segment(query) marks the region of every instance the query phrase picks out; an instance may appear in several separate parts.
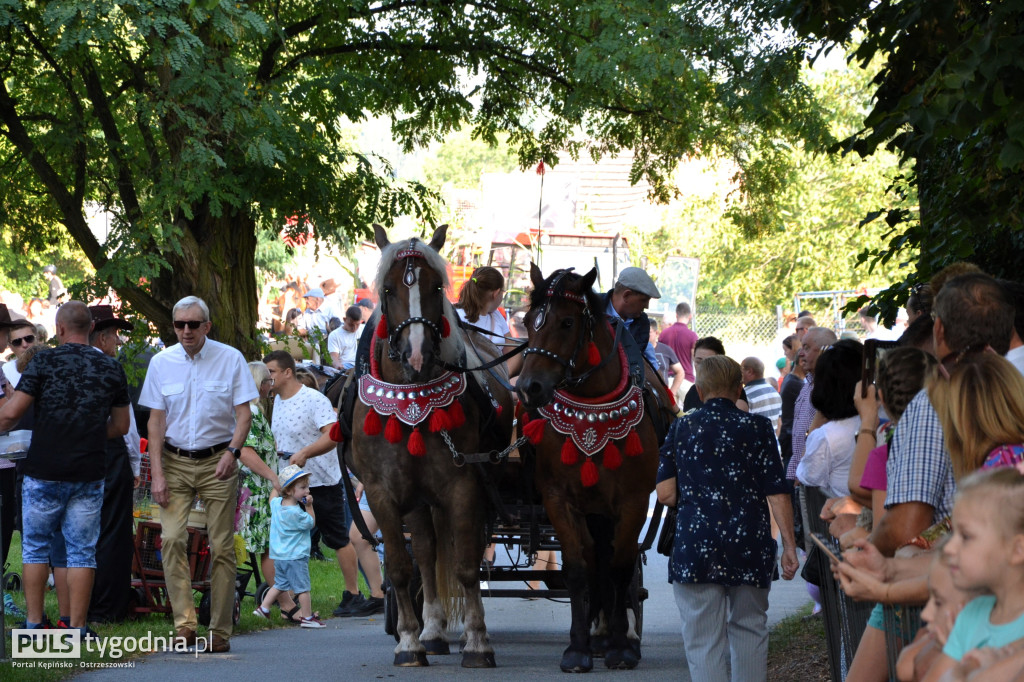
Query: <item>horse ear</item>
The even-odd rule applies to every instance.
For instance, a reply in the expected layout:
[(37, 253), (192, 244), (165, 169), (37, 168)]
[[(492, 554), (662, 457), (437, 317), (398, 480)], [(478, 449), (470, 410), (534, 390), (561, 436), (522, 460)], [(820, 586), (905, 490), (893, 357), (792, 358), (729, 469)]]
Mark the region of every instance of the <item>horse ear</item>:
[(597, 270), (596, 267), (590, 270), (586, 275), (584, 275), (580, 283), (582, 289), (581, 290), (585, 292), (592, 289), (597, 277)]
[(539, 291), (543, 288), (544, 278), (540, 269), (535, 262), (531, 262), (531, 267), (530, 276), (535, 291)]
[(375, 242), (379, 249), (383, 250), (390, 244), (384, 227), (377, 223), (373, 224)]
[(435, 251), (439, 253), (444, 245), (448, 226), (447, 224), (443, 224), (436, 229), (430, 241), (429, 246)]

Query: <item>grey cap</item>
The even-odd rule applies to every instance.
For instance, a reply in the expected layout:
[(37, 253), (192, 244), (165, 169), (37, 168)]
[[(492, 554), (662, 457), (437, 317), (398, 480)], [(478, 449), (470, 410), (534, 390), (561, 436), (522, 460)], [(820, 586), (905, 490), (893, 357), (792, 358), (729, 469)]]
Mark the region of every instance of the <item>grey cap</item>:
[(649, 296), (653, 299), (657, 299), (661, 297), (660, 292), (651, 277), (642, 269), (638, 267), (628, 267), (620, 271), (616, 284), (645, 295)]
[(324, 292), (319, 288), (313, 288), (304, 294), (304, 297), (316, 297), (321, 299), (325, 298)]
[(43, 268), (43, 272), (46, 273), (56, 274), (57, 271), (55, 266), (51, 264), (52, 265), (48, 265)]

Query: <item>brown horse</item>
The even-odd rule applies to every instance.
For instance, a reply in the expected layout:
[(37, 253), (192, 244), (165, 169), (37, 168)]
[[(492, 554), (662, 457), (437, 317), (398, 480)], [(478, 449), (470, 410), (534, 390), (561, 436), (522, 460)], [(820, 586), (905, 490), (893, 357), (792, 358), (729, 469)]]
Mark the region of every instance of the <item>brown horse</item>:
[[(655, 485), (659, 443), (651, 412), (645, 408), (644, 389), (664, 392), (656, 402), (665, 407), (672, 402), (653, 369), (646, 362), (630, 362), (607, 321), (600, 297), (592, 291), (596, 269), (583, 276), (564, 270), (557, 271), (546, 281), (535, 264), (530, 270), (534, 288), (525, 322), (530, 337), (516, 388), (525, 410), (519, 424), (536, 451), (536, 484), (561, 546), (564, 576), (571, 598), (570, 644), (561, 657), (561, 670), (568, 672), (588, 672), (603, 646), (606, 667), (617, 669), (634, 669), (640, 658), (639, 639), (628, 621), (629, 589), (636, 565), (639, 535), (646, 519), (650, 494)], [(591, 622), (607, 628), (607, 641), (597, 645), (592, 641)]]
[[(490, 434), (505, 433), (503, 445), (508, 443), (512, 417), (511, 395), (494, 382), (490, 374), (453, 371), (440, 366), (474, 367), (482, 363), (465, 344), (455, 311), (445, 295), (448, 285), (445, 263), (437, 253), (445, 241), (445, 227), (437, 229), (429, 245), (415, 238), (390, 244), (382, 227), (375, 226), (375, 241), (382, 251), (376, 286), (381, 304), (364, 333), (373, 335), (369, 370), (358, 379), (358, 399), (354, 408), (352, 446), (356, 468), (384, 538), (388, 576), (395, 591), (398, 612), (395, 666), (427, 666), (426, 654), (447, 654), (445, 590), (449, 576), (462, 585), (465, 632), (462, 667), (495, 667), (485, 625), (478, 570), (485, 545), (486, 497), (477, 468), (486, 464), (461, 465), (459, 455), (491, 450)], [(414, 568), (405, 544), (403, 520), (411, 535), (412, 548), (423, 579), (423, 625), (421, 633), (409, 590)]]

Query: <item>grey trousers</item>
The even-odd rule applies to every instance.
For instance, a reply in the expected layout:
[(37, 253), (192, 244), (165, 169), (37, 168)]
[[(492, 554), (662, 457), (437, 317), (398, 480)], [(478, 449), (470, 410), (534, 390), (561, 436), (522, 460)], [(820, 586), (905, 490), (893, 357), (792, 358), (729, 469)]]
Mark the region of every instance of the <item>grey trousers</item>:
[(768, 589), (748, 586), (729, 587), (713, 584), (685, 584), (673, 583), (673, 589), (681, 617), (683, 642), (690, 672), (693, 682), (746, 682), (765, 682), (767, 674), (768, 631), (767, 627)]

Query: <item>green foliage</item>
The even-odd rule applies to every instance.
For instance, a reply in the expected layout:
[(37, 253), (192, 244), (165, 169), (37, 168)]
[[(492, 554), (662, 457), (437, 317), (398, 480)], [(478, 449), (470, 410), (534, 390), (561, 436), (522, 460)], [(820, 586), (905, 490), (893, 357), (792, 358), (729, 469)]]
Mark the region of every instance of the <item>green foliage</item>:
[(473, 137), (470, 131), (463, 129), (448, 136), (424, 165), (425, 184), (438, 189), (446, 185), (461, 189), (479, 189), (481, 174), (489, 172), (504, 173), (514, 171), (517, 166), (516, 160), (507, 146), (505, 136), (498, 136), (496, 146), (492, 146), (477, 138)]
[[(409, 214), (433, 224), (435, 195), (420, 183), (397, 183), (387, 161), (352, 146), (343, 131), (368, 115), (389, 117), (397, 140), (406, 150), (427, 146), (468, 123), (473, 138), (494, 144), (504, 131), (523, 168), (543, 159), (552, 166), (560, 153), (601, 155), (627, 148), (635, 150), (634, 181), (645, 177), (659, 200), (675, 195), (670, 178), (680, 158), (725, 154), (735, 165), (744, 210), (732, 216), (748, 234), (777, 225), (779, 192), (790, 175), (788, 147), (800, 141), (813, 150), (832, 141), (811, 91), (799, 79), (804, 43), (778, 31), (767, 0), (732, 7), (702, 0), (591, 0), (570, 4), (554, 0), (501, 0), (470, 4), (296, 0), (278, 4), (170, 0), (70, 0), (56, 4), (0, 0), (0, 163), (7, 175), (0, 197), (7, 215), (44, 215), (62, 223), (90, 260), (102, 282), (112, 283), (137, 311), (166, 328), (170, 304), (188, 292), (204, 296), (229, 343), (254, 333), (256, 287), (252, 271), (257, 231), (289, 224), (343, 248), (369, 233), (369, 225)], [(102, 245), (89, 232), (82, 215), (86, 201), (94, 201), (115, 215), (113, 235)]]
[[(836, 45), (851, 49), (851, 58), (865, 65), (877, 56), (884, 61), (875, 78), (875, 105), (864, 121), (864, 127), (844, 140), (841, 147), (867, 156), (884, 147), (898, 152), (906, 170), (906, 185), (917, 188), (920, 199), (920, 220), (898, 210), (883, 210), (889, 227), (886, 246), (866, 252), (864, 258), (875, 265), (919, 256), (916, 279), (925, 280), (944, 265), (957, 260), (971, 260), (996, 275), (1018, 278), (1024, 263), (1022, 211), (1024, 207), (1024, 124), (1020, 117), (1024, 92), (1018, 85), (1024, 81), (1024, 1), (1008, 0), (999, 3), (947, 0), (908, 0), (875, 4), (860, 0), (785, 0), (776, 10), (800, 33), (830, 47)], [(906, 298), (907, 285), (895, 287), (886, 298), (890, 317), (896, 303)]]
[(286, 245), (277, 233), (270, 230), (260, 230), (257, 235), (257, 245), (255, 257), (255, 266), (265, 273), (273, 274), (278, 279), (283, 278), (292, 262), (293, 256), (292, 249)]

